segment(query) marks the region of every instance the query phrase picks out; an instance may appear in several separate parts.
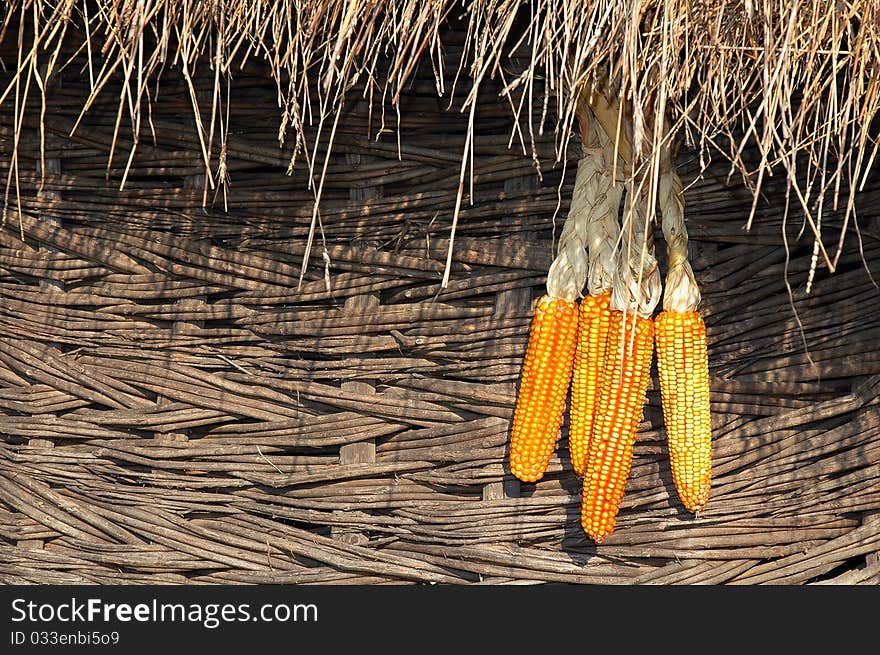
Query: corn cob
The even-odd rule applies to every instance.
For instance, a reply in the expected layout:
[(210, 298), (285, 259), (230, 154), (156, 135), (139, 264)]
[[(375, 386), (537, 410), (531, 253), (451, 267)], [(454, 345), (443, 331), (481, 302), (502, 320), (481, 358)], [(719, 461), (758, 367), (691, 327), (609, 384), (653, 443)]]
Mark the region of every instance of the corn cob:
[(598, 543), (613, 532), (632, 463), (634, 445), (637, 429), (642, 417), (649, 377), (653, 348), (653, 321), (637, 314), (627, 314), (625, 321), (623, 312), (614, 310), (612, 314), (608, 340), (606, 364), (597, 404), (583, 485), (581, 515), (581, 524), (588, 536)]
[(554, 448), (562, 421), (569, 387), (576, 344), (578, 309), (575, 302), (545, 294), (538, 301), (532, 323), (521, 376), (519, 392), (515, 409), (510, 442), (510, 470), (520, 481), (535, 482), (544, 475)]
[(711, 483), (711, 427), (706, 329), (701, 315), (696, 311), (684, 312), (664, 311), (657, 316), (655, 328), (659, 378), (664, 418), (673, 482), (683, 504), (691, 513), (701, 510), (708, 502)]
[(597, 295), (587, 295), (579, 305), (578, 336), (572, 382), (570, 411), (569, 444), (571, 462), (577, 475), (583, 478), (586, 468), (586, 462), (593, 426), (596, 403), (600, 387), (600, 380), (606, 359), (606, 346), (610, 327), (611, 311), (609, 307), (610, 290)]

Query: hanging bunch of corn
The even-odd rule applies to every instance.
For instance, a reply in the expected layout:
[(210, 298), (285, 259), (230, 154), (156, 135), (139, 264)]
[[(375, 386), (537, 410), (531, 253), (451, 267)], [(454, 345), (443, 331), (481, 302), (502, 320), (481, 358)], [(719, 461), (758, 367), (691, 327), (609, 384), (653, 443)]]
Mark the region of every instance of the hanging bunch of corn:
[[(521, 377), (510, 442), (510, 470), (518, 479), (534, 483), (544, 475), (555, 446), (564, 413), (566, 396), (571, 383), (570, 457), (575, 472), (583, 478), (581, 524), (587, 535), (598, 543), (613, 532), (632, 465), (637, 429), (642, 419), (656, 339), (659, 375), (674, 483), (685, 506), (696, 512), (708, 501), (711, 463), (708, 376), (705, 325), (696, 309), (701, 298), (687, 258), (687, 236), (684, 224), (682, 188), (666, 149), (655, 179), (653, 158), (636, 168), (631, 119), (605, 83), (587, 88), (577, 108), (583, 143), (569, 214), (561, 234), (557, 256), (548, 272), (546, 293), (537, 303)], [(664, 289), (654, 252), (652, 198), (658, 198), (669, 257), (663, 313), (652, 319)], [(627, 196), (621, 225), (617, 220), (624, 188)], [(578, 307), (577, 301), (586, 282), (589, 289)]]
[(688, 238), (684, 218), (684, 203), (681, 183), (671, 164), (666, 161), (659, 180), (659, 200), (662, 216), (662, 225), (669, 260), (662, 311), (656, 318), (655, 325), (658, 366), (663, 412), (673, 481), (683, 505), (692, 512), (700, 511), (708, 502), (711, 483), (711, 428), (707, 342), (705, 324), (697, 308), (701, 298), (687, 255)]
[[(562, 422), (571, 379), (577, 334), (578, 316), (577, 300), (585, 283), (588, 271), (586, 249), (586, 223), (584, 212), (570, 212), (561, 232), (556, 257), (548, 271), (546, 293), (538, 299), (531, 325), (528, 344), (522, 369), (511, 434), (509, 462), (511, 473), (522, 481), (535, 482), (544, 475), (553, 452)], [(574, 194), (582, 197), (585, 191), (576, 183)], [(584, 180), (579, 166), (578, 178), (582, 187)]]
[(588, 536), (598, 543), (614, 531), (617, 516), (630, 472), (637, 429), (642, 418), (653, 353), (654, 326), (651, 317), (660, 297), (662, 287), (656, 260), (653, 255), (653, 241), (650, 217), (647, 211), (644, 192), (631, 183), (627, 184), (627, 200), (621, 232), (621, 250), (610, 300), (611, 320), (592, 433), (586, 463), (582, 494), (581, 524)]
[(587, 227), (589, 267), (588, 274), (588, 292), (581, 302), (579, 308), (577, 345), (575, 355), (571, 394), (569, 437), (570, 460), (577, 475), (582, 477), (586, 470), (586, 459), (593, 430), (596, 402), (606, 356), (606, 346), (611, 323), (610, 297), (616, 259), (616, 248), (619, 235), (618, 213), (624, 186), (615, 179), (614, 162), (614, 144), (604, 130), (590, 107), (592, 95), (602, 93), (597, 89), (590, 87), (582, 93), (577, 113), (582, 133), (583, 157), (579, 164), (570, 212), (584, 213)]

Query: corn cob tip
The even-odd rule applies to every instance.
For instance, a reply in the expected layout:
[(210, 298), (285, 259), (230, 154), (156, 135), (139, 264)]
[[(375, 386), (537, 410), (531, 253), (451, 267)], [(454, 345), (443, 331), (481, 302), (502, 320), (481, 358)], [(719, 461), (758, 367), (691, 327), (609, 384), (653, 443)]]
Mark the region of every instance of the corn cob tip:
[[(708, 503), (710, 495), (709, 489), (706, 489), (700, 493), (696, 494), (679, 493), (679, 497), (684, 507), (689, 511), (697, 515), (704, 509)], [(710, 474), (706, 473), (701, 475), (702, 479), (709, 480)]]
[(615, 526), (613, 521), (610, 526), (605, 526), (598, 529), (593, 529), (585, 527), (584, 528), (586, 536), (597, 545), (603, 544), (605, 538), (613, 534)]

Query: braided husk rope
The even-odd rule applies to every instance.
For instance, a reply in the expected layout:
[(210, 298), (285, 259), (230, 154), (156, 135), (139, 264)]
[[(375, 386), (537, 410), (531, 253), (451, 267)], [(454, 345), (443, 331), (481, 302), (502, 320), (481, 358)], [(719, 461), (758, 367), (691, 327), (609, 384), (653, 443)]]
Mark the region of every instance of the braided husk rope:
[(615, 249), (618, 235), (617, 215), (621, 197), (620, 185), (616, 184), (608, 163), (608, 138), (586, 103), (582, 103), (577, 114), (581, 127), (583, 152), (578, 164), (569, 212), (561, 233), (556, 257), (548, 270), (547, 289), (549, 295), (574, 301), (581, 297), (584, 286), (589, 277), (589, 293), (596, 294), (610, 288), (614, 269)]
[(616, 277), (613, 285), (610, 305), (612, 309), (638, 314), (643, 317), (650, 318), (660, 300), (662, 292), (662, 280), (657, 261), (654, 254), (653, 222), (647, 214), (648, 200), (646, 193), (637, 189), (638, 183), (634, 179), (626, 182), (627, 197), (622, 228), (622, 242)]
[[(611, 290), (611, 308), (649, 318), (653, 313), (663, 292), (662, 280), (654, 253), (653, 222), (647, 214), (648, 198), (643, 185), (629, 176), (625, 185), (628, 197), (621, 228), (618, 217), (624, 186), (614, 174), (624, 175), (632, 162), (631, 142), (624, 129), (618, 129), (618, 118), (622, 110), (619, 102), (604, 81), (601, 85), (589, 85), (582, 91), (577, 113), (582, 135), (583, 155), (578, 164), (570, 209), (561, 233), (556, 257), (548, 271), (547, 290), (549, 295), (573, 301), (581, 297), (585, 281), (592, 296)], [(683, 207), (681, 184), (670, 165), (666, 165), (661, 180), (661, 193), (665, 188), (670, 215), (678, 212), (683, 227)], [(691, 274), (686, 258), (686, 233), (684, 233), (684, 275)], [(675, 271), (682, 271), (682, 264), (678, 263)], [(629, 125), (629, 121), (620, 121), (621, 126)], [(677, 240), (675, 248), (682, 248)], [(676, 201), (682, 206), (676, 209)]]
[(684, 198), (681, 181), (674, 169), (669, 148), (665, 149), (658, 184), (658, 202), (662, 217), (661, 221), (662, 229), (667, 245), (668, 267), (663, 298), (663, 307), (664, 311), (683, 312), (695, 311), (701, 300), (701, 294), (688, 259), (688, 236), (684, 216)]
[(595, 175), (596, 162), (592, 156), (586, 156), (579, 161), (572, 201), (572, 205), (561, 232), (556, 257), (549, 268), (546, 285), (548, 295), (555, 298), (560, 298), (575, 302), (580, 296), (588, 274), (588, 259), (586, 251), (587, 237), (587, 222), (588, 212), (577, 208), (588, 204), (590, 193), (587, 182)]
[[(632, 120), (624, 113), (631, 113), (630, 109), (621, 106), (619, 99), (609, 80), (605, 78), (590, 86), (581, 94), (578, 112), (585, 144), (587, 143), (591, 127), (604, 151), (605, 173), (605, 204), (597, 207), (588, 226), (590, 257), (589, 291), (595, 295), (611, 289), (611, 309), (638, 314), (646, 318), (651, 316), (659, 301), (662, 291), (662, 282), (654, 253), (652, 222), (647, 215), (648, 200), (646, 192), (633, 197), (635, 187), (643, 188), (643, 184), (636, 185), (631, 173), (633, 159), (631, 131)], [(624, 184), (614, 177), (615, 173), (625, 179), (628, 196), (622, 227), (618, 224), (618, 215)]]
[[(624, 187), (614, 176), (614, 143), (590, 108), (584, 107), (579, 114), (582, 118), (581, 127), (585, 153), (591, 148), (592, 157), (601, 168), (590, 181), (590, 197), (593, 202), (589, 210), (587, 228), (589, 261), (588, 288), (590, 295), (598, 295), (612, 288), (616, 272), (617, 251), (620, 234), (618, 215)], [(618, 159), (618, 170), (623, 170), (622, 162)]]

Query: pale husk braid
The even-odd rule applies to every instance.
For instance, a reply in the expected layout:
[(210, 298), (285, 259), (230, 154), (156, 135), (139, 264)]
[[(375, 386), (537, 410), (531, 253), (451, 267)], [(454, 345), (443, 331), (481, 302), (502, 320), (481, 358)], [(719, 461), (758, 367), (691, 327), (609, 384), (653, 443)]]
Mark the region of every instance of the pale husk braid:
[(681, 180), (675, 171), (671, 157), (667, 151), (660, 171), (658, 201), (662, 217), (661, 221), (662, 229), (667, 245), (668, 267), (662, 306), (665, 311), (682, 312), (696, 311), (701, 299), (701, 294), (688, 259), (688, 236), (684, 216), (684, 197)]
[[(637, 197), (633, 197), (634, 189), (643, 185), (636, 184), (635, 175), (632, 171), (633, 162), (632, 141), (628, 132), (632, 121), (620, 113), (632, 111), (627, 107), (622, 108), (619, 100), (604, 79), (604, 88), (593, 88), (586, 98), (595, 117), (594, 124), (604, 148), (608, 183), (613, 192), (607, 194), (608, 203), (604, 212), (596, 212), (590, 225), (590, 293), (595, 294), (611, 289), (611, 309), (640, 314), (649, 318), (658, 304), (662, 291), (662, 281), (654, 254), (652, 222), (647, 215), (648, 199), (646, 193), (640, 192)], [(618, 226), (618, 212), (624, 185), (613, 179), (614, 168), (628, 181), (626, 185), (628, 197), (624, 211), (623, 226)]]
[(584, 157), (579, 162), (572, 199), (572, 205), (561, 232), (557, 249), (557, 255), (549, 268), (546, 284), (548, 295), (554, 298), (561, 298), (574, 302), (580, 297), (588, 272), (588, 257), (585, 249), (587, 244), (587, 212), (576, 210), (575, 202), (584, 203), (583, 199), (589, 192), (585, 189), (586, 181), (591, 177), (594, 164), (591, 157)]
[(601, 173), (593, 181), (592, 208), (588, 221), (588, 240), (589, 262), (588, 287), (590, 295), (597, 296), (611, 290), (617, 271), (617, 261), (620, 236), (618, 217), (623, 190), (622, 178), (628, 166), (626, 160), (631, 149), (630, 143), (625, 133), (617, 129), (620, 116), (620, 103), (606, 76), (605, 77), (587, 84), (580, 94), (577, 114), (580, 124), (585, 153), (591, 147), (597, 162), (601, 162)]
[(657, 261), (654, 255), (653, 222), (647, 214), (648, 200), (646, 192), (636, 190), (637, 181), (630, 180), (626, 183), (627, 197), (623, 219), (621, 255), (619, 259), (618, 274), (612, 287), (611, 308), (629, 313), (637, 313), (646, 318), (650, 318), (659, 302), (662, 292), (662, 280)]
[(616, 271), (617, 251), (620, 233), (618, 214), (624, 186), (614, 177), (613, 156), (613, 141), (595, 118), (591, 123), (589, 132), (596, 150), (595, 158), (601, 162), (601, 169), (593, 181), (592, 189), (594, 202), (587, 226), (589, 258), (588, 288), (591, 295), (598, 295), (612, 288)]
[(615, 232), (611, 240), (612, 248), (616, 240), (617, 218), (620, 194), (607, 168), (606, 154), (602, 147), (600, 134), (601, 129), (588, 109), (579, 113), (583, 138), (583, 154), (578, 164), (569, 212), (561, 233), (556, 257), (549, 269), (547, 279), (547, 290), (549, 295), (574, 301), (580, 297), (589, 276), (591, 294), (609, 287), (613, 250), (609, 254), (605, 241), (606, 237), (603, 231), (603, 243), (595, 243), (595, 231), (597, 222), (612, 224)]

